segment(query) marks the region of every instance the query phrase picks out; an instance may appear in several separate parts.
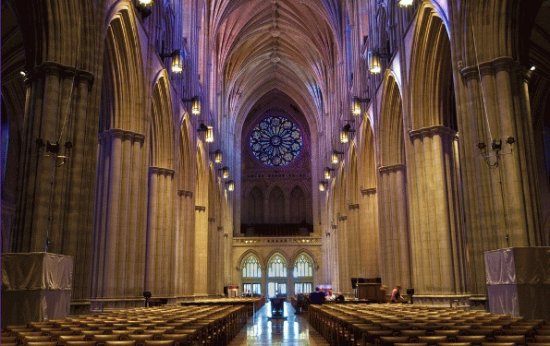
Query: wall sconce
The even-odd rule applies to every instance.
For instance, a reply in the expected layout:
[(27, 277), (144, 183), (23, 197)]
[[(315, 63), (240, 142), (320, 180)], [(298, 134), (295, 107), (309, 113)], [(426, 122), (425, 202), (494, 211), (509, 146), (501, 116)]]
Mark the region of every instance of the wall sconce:
[(328, 187), (328, 182), (327, 182), (323, 180), (319, 182), (319, 191), (322, 192), (326, 191)]
[(152, 13), (151, 8), (153, 6), (154, 2), (153, 0), (135, 0), (135, 4), (136, 8), (140, 13), (143, 19), (147, 17)]
[(414, 0), (398, 0), (398, 6), (403, 8), (406, 7), (411, 7), (414, 2)]
[(161, 53), (160, 56), (162, 59), (170, 57), (171, 59), (171, 71), (176, 74), (180, 74), (183, 70), (183, 55), (181, 50), (177, 49), (178, 50), (175, 50), (171, 53), (167, 54)]
[(325, 167), (324, 172), (324, 179), (326, 180), (330, 180), (331, 178), (331, 172), (335, 170), (329, 167)]
[(221, 175), (223, 179), (225, 179), (229, 178), (229, 168), (226, 166), (222, 167), (222, 168), (218, 170), (221, 171)]
[(352, 136), (355, 131), (352, 127), (350, 122), (348, 120), (348, 123), (342, 127), (342, 128), (340, 131), (340, 143), (345, 144), (349, 142)]
[(228, 190), (229, 191), (231, 192), (234, 191), (235, 187), (235, 184), (233, 180), (231, 180), (226, 183)]
[(191, 102), (191, 114), (196, 115), (200, 115), (201, 111), (201, 105), (200, 100), (198, 96), (195, 96), (189, 99), (182, 99), (182, 102)]
[(205, 142), (210, 143), (212, 143), (214, 140), (214, 131), (212, 126), (208, 126), (203, 123), (202, 122), (197, 130), (199, 132), (205, 132)]
[(221, 164), (223, 160), (223, 155), (221, 150), (216, 150), (214, 153), (214, 162), (217, 164)]
[(381, 73), (382, 68), (381, 61), (381, 54), (378, 53), (373, 51), (369, 51), (368, 54), (368, 68), (370, 73), (373, 74), (377, 74)]
[(334, 150), (331, 155), (331, 162), (333, 165), (337, 165), (340, 161), (340, 158), (343, 157), (344, 153), (336, 150)]
[(361, 103), (366, 103), (370, 102), (370, 99), (369, 98), (365, 98), (353, 97), (352, 102), (351, 111), (352, 115), (357, 116), (359, 116), (362, 112)]

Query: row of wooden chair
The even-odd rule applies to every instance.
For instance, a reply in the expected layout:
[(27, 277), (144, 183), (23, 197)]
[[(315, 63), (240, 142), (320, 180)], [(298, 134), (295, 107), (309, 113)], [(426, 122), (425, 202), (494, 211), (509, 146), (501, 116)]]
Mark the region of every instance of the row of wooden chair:
[(415, 343), (431, 345), (454, 343), (468, 343), (475, 346), (480, 346), (486, 343), (508, 343), (513, 345), (492, 345), (496, 346), (512, 346), (536, 344), (543, 344), (533, 346), (550, 346), (549, 341), (546, 337), (550, 335), (550, 326), (542, 320), (526, 320), (522, 318), (477, 311), (424, 306), (380, 304), (351, 304), (347, 305), (330, 304), (313, 306), (309, 313), (309, 319), (312, 326), (316, 329), (333, 345), (364, 345), (371, 344), (387, 346), (402, 343)]
[(142, 346), (149, 345), (153, 346), (206, 345), (227, 345), (247, 322), (247, 309), (245, 305), (202, 305), (200, 306), (172, 306), (148, 308), (139, 308), (111, 311), (97, 314), (70, 316), (61, 320), (53, 320), (42, 322), (32, 322), (27, 325), (7, 326), (2, 333), (2, 345), (15, 346), (101, 346), (105, 345), (114, 346)]

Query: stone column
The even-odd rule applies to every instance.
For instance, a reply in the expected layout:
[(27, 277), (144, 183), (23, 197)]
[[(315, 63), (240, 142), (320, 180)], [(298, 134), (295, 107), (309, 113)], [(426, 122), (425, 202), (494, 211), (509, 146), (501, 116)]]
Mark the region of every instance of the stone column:
[(378, 222), (378, 212), (376, 188), (368, 188), (364, 189), (361, 189), (361, 197), (360, 207), (362, 211), (359, 218), (360, 240), (359, 238), (361, 252), (360, 255), (361, 259), (360, 266), (365, 277), (372, 278), (380, 276), (379, 261), (379, 245)]
[(194, 295), (199, 296), (206, 296), (208, 292), (208, 269), (209, 271), (208, 260), (209, 255), (208, 252), (208, 226), (209, 228), (207, 208), (208, 207), (200, 205), (195, 205), (195, 221), (194, 250), (195, 254), (194, 277)]
[(410, 286), (411, 282), (410, 261), (409, 234), (407, 191), (405, 166), (402, 163), (389, 166), (380, 166), (379, 171), (379, 230), (381, 273), (382, 280), (384, 284), (391, 287), (396, 285), (400, 285), (405, 288)]
[(193, 192), (186, 190), (178, 190), (178, 217), (176, 231), (176, 273), (177, 287), (175, 292), (177, 296), (186, 295), (192, 295), (194, 287), (194, 236), (194, 205)]
[(347, 215), (338, 214), (338, 221), (337, 244), (336, 243), (337, 250), (338, 276), (339, 290), (344, 293), (351, 293), (352, 291), (350, 277), (351, 279), (350, 270), (349, 233), (348, 229), (347, 220), (348, 220)]
[(175, 254), (176, 250), (175, 245), (176, 238), (175, 234), (173, 204), (174, 206), (174, 190), (173, 186), (174, 170), (168, 168), (156, 167), (149, 167), (149, 187), (148, 216), (146, 274), (146, 278), (145, 282), (146, 290), (151, 291), (154, 297), (169, 297), (173, 296), (175, 287)]
[[(475, 295), (485, 295), (485, 283), (483, 251), (512, 246), (536, 246), (542, 243), (542, 230), (537, 197), (536, 166), (532, 122), (524, 71), (511, 57), (500, 57), (482, 63), (478, 66), (469, 66), (462, 69), (462, 73), (467, 115), (458, 118), (461, 131), (461, 159), (464, 187), (465, 226), (470, 254), (470, 271), (473, 278), (468, 288)], [(471, 143), (479, 143), (475, 148)]]
[(107, 298), (112, 299), (135, 299), (134, 304), (140, 305), (143, 288), (143, 283), (145, 270), (146, 222), (146, 175), (144, 165), (144, 135), (118, 129), (111, 129), (101, 134), (100, 139), (99, 161), (97, 179), (93, 281), (95, 285), (92, 290), (92, 300), (96, 300), (98, 306), (92, 306), (100, 309), (102, 303), (99, 299)]
[(463, 241), (461, 200), (458, 183), (460, 178), (457, 174), (455, 153), (453, 147), (456, 132), (441, 125), (410, 131), (414, 159), (410, 159), (409, 181), (414, 182), (410, 187), (410, 227), (411, 257), (413, 272), (413, 283), (417, 302), (425, 297), (431, 302), (439, 301), (447, 303), (456, 299), (465, 299), (465, 281), (463, 264), (465, 259)]
[(359, 225), (360, 213), (360, 205), (357, 203), (351, 203), (347, 205), (348, 220), (347, 224), (348, 238), (348, 248), (347, 255), (349, 259), (349, 273), (350, 277), (364, 277), (364, 269), (361, 265), (362, 260), (360, 237), (361, 230)]

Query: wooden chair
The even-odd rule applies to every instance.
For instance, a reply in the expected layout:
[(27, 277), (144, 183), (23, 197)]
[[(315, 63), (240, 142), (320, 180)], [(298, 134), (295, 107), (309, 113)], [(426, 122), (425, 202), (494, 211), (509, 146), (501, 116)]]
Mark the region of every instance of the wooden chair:
[(47, 342), (51, 341), (51, 340), (50, 336), (44, 335), (37, 335), (39, 336), (33, 335), (25, 335), (22, 340), (24, 345), (28, 345), (31, 342)]
[(104, 345), (108, 341), (115, 341), (119, 340), (119, 336), (118, 335), (108, 334), (96, 334), (91, 337), (92, 340), (95, 341), (97, 346)]
[(447, 336), (445, 335), (431, 335), (427, 336), (426, 335), (422, 336), (418, 336), (418, 342), (425, 343), (429, 345), (437, 345), (438, 343), (447, 342)]
[(163, 334), (162, 336), (162, 340), (170, 340), (174, 341), (179, 345), (186, 343), (192, 338), (192, 334), (174, 334), (170, 333), (172, 334)]
[(33, 342), (29, 342), (25, 345), (30, 346), (56, 346), (57, 344), (57, 342), (55, 341), (37, 341)]
[(407, 336), (381, 336), (380, 339), (380, 345), (386, 346), (390, 346), (395, 344), (398, 343), (408, 343), (409, 341), (409, 337)]
[(469, 342), (473, 345), (480, 345), (484, 342), (487, 342), (487, 337), (484, 335), (458, 335), (457, 337), (457, 341), (460, 342)]
[(153, 339), (153, 335), (151, 334), (129, 334), (128, 337), (129, 340), (132, 340), (136, 341), (136, 345), (143, 345), (146, 340), (151, 340)]
[(119, 340), (115, 341), (106, 341), (105, 344), (107, 346), (135, 346), (135, 343), (137, 343), (133, 340)]
[(64, 346), (69, 341), (84, 341), (85, 339), (85, 335), (63, 335), (58, 337), (58, 345), (60, 346)]
[(144, 346), (173, 346), (175, 343), (175, 341), (173, 340), (145, 340)]
[(495, 341), (498, 342), (512, 342), (517, 345), (524, 345), (526, 344), (526, 340), (525, 335), (496, 335), (495, 337)]
[(75, 341), (71, 340), (69, 341), (67, 341), (65, 345), (68, 346), (95, 346), (96, 344), (96, 342), (92, 340), (88, 340), (84, 341), (76, 340)]
[(482, 346), (514, 346), (516, 345), (512, 342), (484, 342), (483, 341)]

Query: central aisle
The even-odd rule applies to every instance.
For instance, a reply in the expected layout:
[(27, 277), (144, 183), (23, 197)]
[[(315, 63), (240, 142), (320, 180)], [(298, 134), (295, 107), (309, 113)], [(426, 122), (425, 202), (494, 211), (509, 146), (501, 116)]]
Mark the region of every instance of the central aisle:
[(260, 345), (290, 346), (293, 345), (329, 345), (323, 337), (314, 329), (310, 325), (307, 320), (307, 312), (300, 315), (295, 315), (294, 310), (287, 301), (284, 305), (284, 315), (287, 319), (276, 319), (270, 320), (271, 314), (271, 304), (269, 301), (254, 315), (243, 329), (233, 340), (229, 346)]

